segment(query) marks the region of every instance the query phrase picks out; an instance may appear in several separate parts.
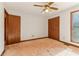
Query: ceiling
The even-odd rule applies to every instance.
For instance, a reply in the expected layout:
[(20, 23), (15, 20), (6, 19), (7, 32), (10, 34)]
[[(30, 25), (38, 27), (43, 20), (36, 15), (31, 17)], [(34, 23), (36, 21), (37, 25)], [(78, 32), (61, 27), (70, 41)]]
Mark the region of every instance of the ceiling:
[[(36, 14), (41, 14), (42, 8), (33, 6), (35, 4), (46, 4), (48, 2), (5, 2), (4, 4), (7, 11), (10, 13), (13, 11), (15, 11), (17, 13), (22, 13), (33, 14), (31, 13)], [(48, 13), (55, 13), (69, 8), (77, 4), (75, 1), (75, 3), (73, 2), (56, 2), (50, 6), (56, 7), (60, 10), (54, 10), (51, 12)]]

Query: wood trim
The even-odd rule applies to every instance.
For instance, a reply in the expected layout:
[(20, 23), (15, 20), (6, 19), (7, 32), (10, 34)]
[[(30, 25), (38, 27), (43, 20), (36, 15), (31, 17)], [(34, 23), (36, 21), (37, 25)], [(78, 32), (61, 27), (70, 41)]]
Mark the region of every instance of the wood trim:
[(31, 41), (40, 39), (49, 38), (47, 37), (41, 37), (37, 38), (31, 39), (20, 41), (21, 42)]
[[(15, 44), (23, 42), (30, 41), (41, 39), (47, 38), (49, 37), (39, 37), (41, 38), (37, 38), (25, 40), (21, 41), (20, 39), (20, 42), (14, 43)], [(10, 45), (12, 45), (11, 43)]]
[[(78, 47), (79, 48), (79, 46), (69, 43), (63, 41), (60, 41), (60, 40), (56, 40), (57, 41), (64, 43), (65, 45), (67, 45), (67, 46), (74, 46), (74, 47)], [(54, 38), (53, 40), (55, 40)], [(52, 38), (51, 38), (52, 39)]]
[(5, 52), (5, 47), (1, 55), (0, 56), (4, 56), (3, 55)]
[(5, 12), (8, 16), (8, 13), (4, 7), (4, 14)]
[(77, 47), (79, 48), (79, 46), (69, 43), (61, 41), (59, 42), (61, 42), (68, 46), (72, 46)]

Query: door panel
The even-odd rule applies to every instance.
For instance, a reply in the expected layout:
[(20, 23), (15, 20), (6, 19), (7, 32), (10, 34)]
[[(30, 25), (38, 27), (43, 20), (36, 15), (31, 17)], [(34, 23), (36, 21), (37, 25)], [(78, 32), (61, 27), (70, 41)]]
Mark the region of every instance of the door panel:
[(59, 40), (59, 17), (54, 17), (56, 18), (49, 19), (48, 22), (48, 34), (49, 38), (53, 38), (54, 39)]
[(7, 40), (7, 44), (11, 44), (15, 43), (20, 42), (20, 16), (10, 15), (8, 15), (8, 19), (6, 21), (6, 32)]

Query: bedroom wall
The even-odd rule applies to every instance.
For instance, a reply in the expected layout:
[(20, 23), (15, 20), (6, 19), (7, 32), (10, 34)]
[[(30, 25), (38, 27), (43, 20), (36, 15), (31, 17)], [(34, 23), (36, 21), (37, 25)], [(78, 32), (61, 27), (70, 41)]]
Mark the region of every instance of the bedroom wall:
[(0, 3), (0, 55), (1, 55), (4, 49), (4, 10), (3, 3)]
[(44, 37), (48, 37), (48, 21), (46, 17), (42, 15), (40, 15), (34, 14), (36, 15), (32, 14), (24, 14), (22, 15), (21, 13), (21, 36), (22, 40), (26, 40), (36, 38)]
[(71, 42), (70, 31), (70, 14), (72, 11), (79, 10), (79, 5), (75, 5), (75, 6), (66, 10), (60, 11), (62, 12), (56, 13), (54, 14), (49, 16), (49, 18), (54, 18), (52, 17), (60, 16), (60, 40), (66, 42), (77, 45), (79, 46), (79, 44)]

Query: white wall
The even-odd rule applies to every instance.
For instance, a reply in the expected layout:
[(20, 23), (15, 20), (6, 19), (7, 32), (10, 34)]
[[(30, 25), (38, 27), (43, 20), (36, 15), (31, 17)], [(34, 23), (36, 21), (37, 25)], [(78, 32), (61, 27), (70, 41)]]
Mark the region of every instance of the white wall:
[(28, 14), (24, 14), (22, 15), (21, 13), (21, 36), (22, 40), (26, 40), (36, 38), (44, 37), (48, 37), (48, 21), (46, 17), (41, 15)]
[(75, 44), (79, 46), (79, 44), (71, 42), (70, 31), (70, 14), (72, 11), (79, 10), (79, 5), (77, 5), (71, 8), (60, 12), (50, 16), (50, 18), (57, 17), (55, 16), (60, 16), (60, 40), (66, 42), (73, 44)]
[(0, 3), (0, 56), (3, 51), (4, 49), (4, 12), (3, 5), (4, 4)]

